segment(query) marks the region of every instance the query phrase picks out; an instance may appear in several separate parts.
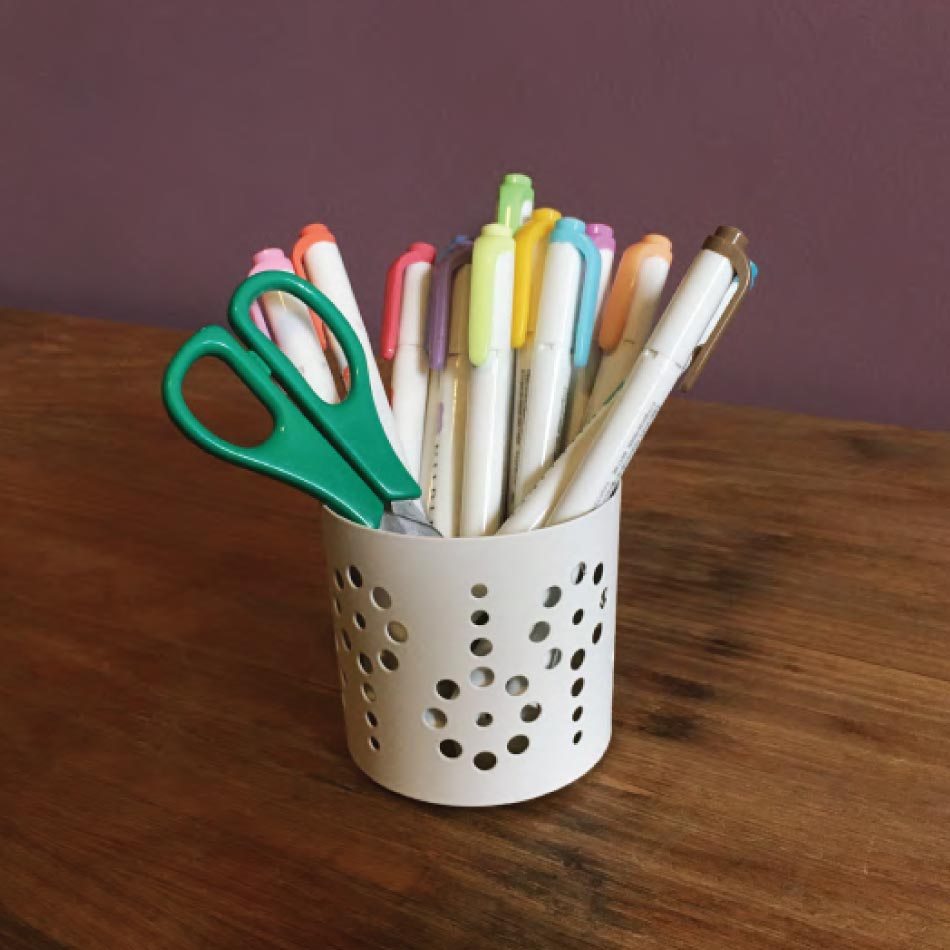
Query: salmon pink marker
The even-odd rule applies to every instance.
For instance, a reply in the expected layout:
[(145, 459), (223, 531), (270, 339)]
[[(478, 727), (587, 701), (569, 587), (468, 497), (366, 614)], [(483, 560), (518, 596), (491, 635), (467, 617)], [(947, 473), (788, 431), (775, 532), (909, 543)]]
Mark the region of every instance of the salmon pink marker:
[[(261, 297), (262, 308), (274, 342), (289, 359), (317, 395), (329, 404), (340, 401), (333, 377), (308, 309), (299, 299), (279, 291), (267, 291)], [(265, 248), (254, 255), (252, 268), (248, 276), (267, 271), (280, 271), (293, 273), (293, 265), (280, 248)]]
[(425, 349), (425, 327), (432, 267), (436, 256), (436, 248), (429, 244), (417, 242), (395, 260), (387, 273), (382, 324), (381, 354), (384, 359), (393, 361), (392, 384), (392, 408), (400, 441), (406, 453), (405, 462), (407, 468), (417, 482), (420, 477), (428, 386), (428, 361)]
[[(293, 264), (297, 275), (307, 279), (333, 302), (357, 335), (366, 356), (373, 401), (382, 426), (397, 455), (405, 461), (392, 412), (373, 352), (372, 346), (351, 285), (337, 241), (327, 226), (321, 223), (311, 223), (303, 228), (292, 252)], [(330, 345), (344, 379), (348, 384), (348, 372), (345, 357), (335, 338), (330, 336)]]

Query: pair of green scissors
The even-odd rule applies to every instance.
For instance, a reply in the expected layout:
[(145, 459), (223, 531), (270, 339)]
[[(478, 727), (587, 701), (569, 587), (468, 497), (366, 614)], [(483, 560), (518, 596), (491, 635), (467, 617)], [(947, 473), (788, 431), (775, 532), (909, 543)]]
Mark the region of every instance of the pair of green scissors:
[[(170, 361), (163, 381), (163, 396), (168, 415), (185, 436), (204, 450), (228, 462), (285, 482), (314, 496), (342, 517), (366, 526), (404, 534), (439, 537), (439, 532), (431, 526), (418, 499), (422, 491), (396, 454), (380, 422), (373, 399), (365, 353), (354, 331), (333, 303), (315, 287), (293, 274), (268, 270), (250, 277), (237, 288), (229, 304), (229, 321), (237, 339), (219, 326), (205, 327), (188, 340)], [(348, 395), (336, 405), (320, 400), (287, 357), (254, 324), (249, 307), (261, 294), (278, 290), (299, 299), (323, 320), (340, 344), (348, 362), (350, 383)], [(188, 406), (181, 391), (184, 379), (195, 362), (206, 356), (222, 360), (269, 411), (275, 426), (270, 436), (258, 446), (242, 447), (222, 439), (201, 423)]]

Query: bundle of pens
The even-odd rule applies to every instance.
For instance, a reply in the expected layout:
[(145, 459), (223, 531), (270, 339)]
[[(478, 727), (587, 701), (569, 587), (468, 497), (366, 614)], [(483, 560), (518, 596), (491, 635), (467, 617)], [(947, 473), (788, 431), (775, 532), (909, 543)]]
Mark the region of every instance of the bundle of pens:
[[(568, 521), (599, 507), (610, 497), (656, 414), (678, 382), (689, 389), (755, 278), (745, 235), (733, 227), (720, 227), (707, 238), (659, 320), (653, 325), (673, 257), (670, 239), (650, 233), (624, 251), (612, 281), (615, 239), (607, 224), (588, 224), (549, 208), (535, 209), (531, 178), (509, 173), (500, 186), (496, 221), (485, 225), (477, 239), (458, 235), (439, 253), (431, 244), (415, 243), (390, 266), (386, 282), (380, 354), (393, 362), (390, 405), (336, 240), (322, 223), (305, 227), (289, 259), (277, 248), (257, 253), (250, 275), (231, 300), (231, 324), (252, 354), (217, 327), (199, 332), (174, 359), (165, 378), (165, 399), (170, 415), (190, 439), (224, 459), (278, 478), (316, 495), (339, 514), (372, 527), (418, 535), (472, 537), (523, 532)], [(279, 422), (270, 440), (252, 450), (233, 446), (202, 427), (181, 398), (181, 383), (191, 363), (207, 354), (227, 360)]]

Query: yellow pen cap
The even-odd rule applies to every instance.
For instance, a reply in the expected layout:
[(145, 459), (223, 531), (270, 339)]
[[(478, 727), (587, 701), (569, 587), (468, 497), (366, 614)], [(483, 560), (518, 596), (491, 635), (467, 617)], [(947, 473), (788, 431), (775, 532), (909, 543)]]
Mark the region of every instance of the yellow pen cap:
[(543, 253), (556, 221), (561, 218), (561, 213), (552, 208), (540, 208), (533, 211), (531, 217), (518, 231), (515, 237), (515, 260), (511, 344), (514, 349), (523, 347), (529, 329), (533, 330), (537, 317), (538, 292), (543, 270)]

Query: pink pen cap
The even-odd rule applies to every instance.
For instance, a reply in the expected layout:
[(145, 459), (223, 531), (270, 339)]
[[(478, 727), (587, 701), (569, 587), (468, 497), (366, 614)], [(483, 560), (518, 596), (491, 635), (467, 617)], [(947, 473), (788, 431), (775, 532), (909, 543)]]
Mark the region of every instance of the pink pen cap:
[(616, 247), (613, 228), (607, 224), (601, 223), (591, 223), (586, 226), (586, 233), (591, 239), (598, 250), (607, 250), (614, 251)]
[[(248, 273), (248, 277), (264, 271), (280, 270), (293, 272), (292, 264), (280, 248), (265, 248), (255, 254), (252, 260), (252, 267)], [(255, 300), (250, 308), (250, 313), (256, 325), (270, 338), (271, 336), (264, 317), (259, 301)]]
[(471, 262), (474, 243), (472, 238), (464, 235), (456, 235), (438, 257), (433, 267), (427, 313), (427, 348), (430, 368), (438, 371), (444, 369), (449, 343), (451, 298), (453, 281), (460, 268)]
[(384, 359), (391, 360), (395, 354), (398, 343), (404, 276), (406, 268), (411, 264), (423, 262), (431, 264), (435, 261), (436, 249), (433, 245), (422, 242), (414, 242), (408, 250), (397, 258), (390, 267), (387, 274), (385, 287), (381, 337), (381, 354)]

